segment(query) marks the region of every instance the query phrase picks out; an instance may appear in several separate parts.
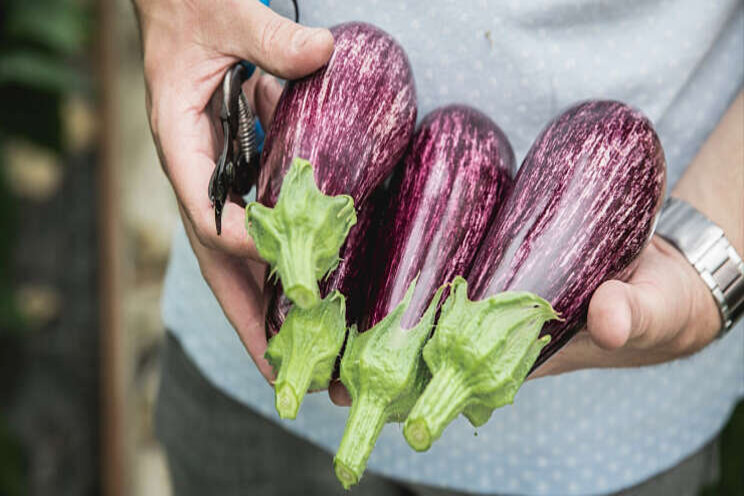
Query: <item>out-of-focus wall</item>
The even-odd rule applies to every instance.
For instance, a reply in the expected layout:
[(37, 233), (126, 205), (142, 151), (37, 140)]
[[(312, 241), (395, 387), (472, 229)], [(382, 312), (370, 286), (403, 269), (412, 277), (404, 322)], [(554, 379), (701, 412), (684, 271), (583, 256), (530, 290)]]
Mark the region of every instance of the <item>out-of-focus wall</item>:
[(123, 259), (123, 330), (125, 346), (126, 382), (125, 442), (127, 451), (125, 472), (129, 479), (129, 490), (135, 496), (168, 495), (170, 491), (166, 464), (153, 432), (152, 416), (159, 379), (159, 346), (165, 333), (160, 317), (159, 304), (171, 235), (177, 219), (176, 203), (171, 188), (160, 167), (149, 129), (145, 108), (145, 95), (140, 44), (135, 15), (130, 0), (115, 0), (118, 10), (116, 32), (119, 57), (116, 81), (118, 136), (116, 140), (118, 176), (120, 187), (119, 196), (124, 246), (120, 248)]

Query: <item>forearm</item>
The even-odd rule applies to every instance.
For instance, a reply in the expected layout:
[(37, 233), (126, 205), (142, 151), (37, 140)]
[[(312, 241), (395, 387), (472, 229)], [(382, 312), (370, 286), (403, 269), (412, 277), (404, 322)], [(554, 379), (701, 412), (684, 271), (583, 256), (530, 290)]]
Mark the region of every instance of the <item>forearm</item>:
[(672, 192), (673, 196), (683, 199), (697, 208), (723, 229), (728, 239), (740, 255), (744, 253), (744, 91), (741, 91), (713, 132), (706, 141)]

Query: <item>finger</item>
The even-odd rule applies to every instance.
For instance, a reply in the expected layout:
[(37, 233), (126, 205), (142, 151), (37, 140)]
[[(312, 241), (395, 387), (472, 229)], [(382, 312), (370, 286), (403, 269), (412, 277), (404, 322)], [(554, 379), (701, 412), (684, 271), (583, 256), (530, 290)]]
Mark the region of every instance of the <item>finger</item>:
[(720, 325), (720, 318), (707, 288), (694, 269), (672, 246), (655, 237), (639, 258), (638, 264), (627, 283), (616, 281), (609, 281), (600, 286), (593, 296), (588, 309), (587, 324), (588, 332), (580, 332), (542, 366), (531, 377), (561, 373), (582, 368), (647, 365), (662, 362), (692, 353), (711, 341)]
[(595, 350), (604, 351), (594, 344), (591, 338), (586, 331), (581, 331), (557, 352), (535, 370), (529, 374), (528, 380), (569, 372), (581, 368), (585, 362), (589, 366), (588, 361), (591, 360), (591, 363), (596, 363), (596, 355)]
[(630, 296), (631, 292), (627, 285), (619, 281), (613, 280), (604, 283), (597, 289), (591, 299), (588, 311), (587, 326), (595, 343), (602, 348), (610, 350), (619, 348), (625, 345), (630, 337), (632, 331), (639, 323), (633, 321), (639, 319), (638, 312), (634, 313), (631, 309)]
[(274, 378), (273, 370), (264, 356), (267, 346), (264, 323), (263, 301), (261, 297), (263, 281), (263, 270), (258, 263), (234, 258), (202, 245), (196, 237), (193, 228), (188, 222), (184, 222), (185, 229), (200, 266), (203, 275), (223, 310), (226, 317), (238, 334), (246, 349), (260, 372), (271, 383)]
[(630, 310), (631, 322), (628, 339), (636, 341), (652, 339), (664, 333), (672, 326), (669, 317), (672, 313), (676, 316), (674, 305), (667, 305), (665, 300), (664, 293), (655, 286), (643, 283), (639, 284), (624, 284), (626, 291), (626, 300)]
[[(631, 279), (628, 283), (613, 280), (603, 283), (594, 294), (590, 303), (587, 320), (587, 327), (595, 344), (606, 349), (617, 349), (630, 342), (639, 347), (648, 347), (663, 341), (679, 327), (684, 319), (684, 309), (680, 308), (680, 301), (687, 301), (684, 296), (685, 288), (681, 288), (676, 278), (667, 273), (664, 277), (657, 277), (652, 281)], [(676, 296), (670, 299), (669, 295)]]
[(679, 326), (678, 321), (681, 314), (677, 308), (678, 302), (669, 301), (665, 294), (679, 294), (672, 288), (660, 288), (658, 284), (665, 285), (664, 281), (657, 281), (653, 284), (645, 282), (625, 283), (613, 280), (606, 282), (598, 288), (591, 300), (587, 320), (587, 327), (594, 343), (603, 349), (610, 350), (621, 348), (631, 341), (636, 348), (648, 348), (666, 340)]
[(159, 113), (157, 138), (160, 144), (162, 158), (166, 172), (173, 186), (176, 195), (185, 212), (186, 222), (192, 225), (194, 234), (204, 246), (216, 249), (236, 257), (247, 257), (256, 260), (260, 259), (253, 243), (248, 236), (245, 224), (245, 213), (243, 208), (231, 202), (225, 204), (222, 214), (222, 235), (217, 235), (214, 210), (208, 196), (208, 185), (215, 166), (215, 137), (210, 117), (204, 109), (185, 108), (182, 102), (173, 95), (166, 95), (161, 98), (157, 109)]
[(258, 83), (262, 76), (261, 71), (255, 71), (253, 75), (245, 81), (243, 82), (242, 87), (243, 92), (246, 98), (252, 109), (256, 108), (255, 96), (256, 92), (256, 87)]
[(259, 119), (264, 129), (267, 130), (270, 128), (276, 106), (283, 89), (280, 83), (273, 76), (267, 75), (262, 75), (255, 85), (255, 89), (254, 98), (256, 111)]
[(337, 379), (333, 379), (329, 385), (328, 389), (328, 393), (331, 400), (334, 404), (341, 406), (347, 406), (351, 405), (351, 399), (349, 394), (347, 390), (343, 384)]
[(627, 347), (622, 347), (618, 349), (610, 350), (599, 347), (592, 336), (587, 331), (580, 331), (563, 347), (530, 375), (528, 379), (533, 379), (551, 375), (556, 375), (582, 369), (617, 367), (628, 367), (639, 366), (661, 362), (670, 358), (656, 354), (643, 354)]
[(214, 25), (207, 26), (207, 32), (212, 35), (210, 40), (215, 50), (250, 61), (275, 75), (290, 79), (301, 77), (315, 71), (328, 61), (333, 51), (333, 37), (328, 29), (304, 27), (277, 14), (257, 1), (233, 0), (229, 2), (208, 2), (208, 9), (212, 10), (204, 17), (213, 20)]

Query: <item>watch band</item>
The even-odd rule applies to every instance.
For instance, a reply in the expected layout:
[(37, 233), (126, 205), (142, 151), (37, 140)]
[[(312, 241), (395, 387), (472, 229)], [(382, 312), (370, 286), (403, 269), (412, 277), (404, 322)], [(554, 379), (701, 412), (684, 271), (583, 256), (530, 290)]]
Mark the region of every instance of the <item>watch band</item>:
[(744, 262), (726, 238), (722, 229), (685, 201), (669, 197), (663, 207), (656, 228), (656, 233), (676, 247), (695, 268), (711, 291), (721, 314), (723, 325), (719, 336), (725, 334), (744, 313)]

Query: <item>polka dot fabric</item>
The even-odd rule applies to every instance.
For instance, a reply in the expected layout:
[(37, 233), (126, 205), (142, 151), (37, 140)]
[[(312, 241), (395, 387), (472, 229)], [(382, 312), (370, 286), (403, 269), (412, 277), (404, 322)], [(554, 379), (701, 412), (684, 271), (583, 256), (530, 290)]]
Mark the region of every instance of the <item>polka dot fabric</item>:
[[(521, 160), (544, 123), (574, 101), (592, 98), (616, 98), (640, 108), (654, 121), (666, 151), (671, 188), (744, 83), (744, 8), (739, 1), (699, 2), (695, 0), (615, 2), (610, 0), (444, 1), (413, 2), (385, 0), (299, 0), (304, 24), (329, 26), (347, 20), (365, 20), (386, 29), (404, 45), (414, 68), (419, 99), (419, 119), (436, 106), (454, 102), (468, 103), (484, 111), (504, 129)], [(576, 495), (608, 493), (633, 485), (673, 465), (706, 443), (724, 424), (737, 400), (744, 394), (744, 322), (728, 335), (692, 357), (652, 367), (612, 370), (588, 370), (527, 382), (512, 405), (496, 411), (488, 424), (476, 430), (459, 417), (427, 453), (415, 453), (406, 445), (400, 424), (387, 424), (369, 461), (369, 469), (399, 479), (480, 493), (559, 494)], [(334, 453), (341, 437), (348, 410), (331, 405), (325, 393), (308, 395), (295, 422), (280, 422), (273, 408), (273, 390), (263, 381), (203, 280), (182, 228), (175, 235), (163, 300), (163, 319), (203, 372), (218, 388), (296, 433)]]

